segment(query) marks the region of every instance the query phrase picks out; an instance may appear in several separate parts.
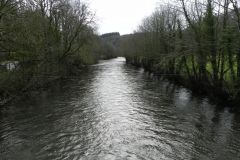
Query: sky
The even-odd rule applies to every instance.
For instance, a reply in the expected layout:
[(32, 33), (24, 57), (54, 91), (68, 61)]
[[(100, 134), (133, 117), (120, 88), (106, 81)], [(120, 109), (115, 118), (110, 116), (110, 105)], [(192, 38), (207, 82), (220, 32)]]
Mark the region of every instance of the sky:
[(126, 34), (132, 33), (133, 31), (137, 29), (137, 27), (145, 17), (149, 16), (153, 12), (156, 7), (157, 1), (159, 2), (159, 0), (89, 0), (88, 2), (92, 11), (95, 12), (96, 16), (96, 20), (98, 27), (98, 32), (101, 34), (112, 32), (120, 32), (121, 35)]

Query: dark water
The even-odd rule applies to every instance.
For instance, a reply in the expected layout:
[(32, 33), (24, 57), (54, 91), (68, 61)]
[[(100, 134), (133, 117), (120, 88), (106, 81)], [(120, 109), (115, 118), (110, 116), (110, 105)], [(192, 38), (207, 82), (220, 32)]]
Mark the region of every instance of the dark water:
[(57, 84), (52, 89), (41, 94), (2, 108), (0, 114), (0, 160), (20, 160), (37, 159), (41, 160), (88, 159), (93, 160), (98, 159), (102, 160), (127, 159), (167, 159), (185, 160), (204, 159), (228, 160), (240, 159), (240, 115), (236, 115), (228, 112), (228, 109), (218, 109), (213, 105), (210, 104), (206, 98), (199, 98), (192, 96), (190, 92), (183, 88), (174, 86), (166, 81), (159, 81), (150, 77), (141, 69), (137, 69), (126, 65), (123, 58), (113, 59), (114, 60), (103, 61), (96, 65), (90, 67), (88, 71), (78, 78), (70, 79), (61, 84)]

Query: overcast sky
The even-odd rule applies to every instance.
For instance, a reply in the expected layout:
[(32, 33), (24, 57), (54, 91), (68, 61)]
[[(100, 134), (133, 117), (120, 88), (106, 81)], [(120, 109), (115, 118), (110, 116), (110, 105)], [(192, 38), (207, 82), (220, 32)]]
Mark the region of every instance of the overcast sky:
[(158, 0), (88, 0), (91, 9), (96, 13), (98, 28), (99, 33), (101, 34), (111, 32), (120, 32), (120, 34), (125, 34), (132, 33), (137, 27), (141, 22), (141, 20), (147, 16), (149, 16), (154, 10), (156, 6)]

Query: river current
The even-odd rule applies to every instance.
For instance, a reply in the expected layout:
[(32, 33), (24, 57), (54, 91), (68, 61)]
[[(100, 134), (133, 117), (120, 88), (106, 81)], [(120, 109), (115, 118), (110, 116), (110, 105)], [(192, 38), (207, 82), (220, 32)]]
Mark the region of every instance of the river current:
[(194, 96), (190, 91), (182, 87), (174, 85), (166, 80), (159, 80), (142, 69), (127, 65), (124, 58), (118, 58), (110, 60), (101, 61), (97, 64), (90, 67), (80, 75), (76, 77), (70, 77), (63, 82), (59, 82), (48, 90), (43, 92), (21, 100), (0, 108), (0, 160), (89, 160), (119, 160), (123, 159), (136, 160), (199, 160), (235, 160), (240, 159), (240, 116), (229, 112), (227, 108), (222, 108), (210, 103), (207, 98)]

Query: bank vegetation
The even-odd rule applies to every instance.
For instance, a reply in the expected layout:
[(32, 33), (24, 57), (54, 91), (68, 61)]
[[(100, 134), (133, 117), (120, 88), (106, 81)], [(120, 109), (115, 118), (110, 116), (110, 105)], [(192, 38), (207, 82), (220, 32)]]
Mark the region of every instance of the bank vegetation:
[(128, 62), (138, 66), (141, 66), (156, 74), (181, 83), (200, 93), (208, 94), (218, 99), (236, 104), (240, 104), (240, 20), (240, 2), (237, 0), (178, 0), (166, 5), (158, 6), (154, 13), (150, 16), (145, 18), (134, 34), (123, 36), (121, 41), (122, 51), (127, 58)]
[(96, 33), (95, 15), (91, 11), (86, 3), (81, 0), (4, 0), (0, 0), (0, 104), (3, 104), (14, 97), (27, 91), (37, 89), (59, 78), (75, 75), (86, 65), (95, 63), (100, 57), (98, 52), (103, 49), (103, 44), (100, 37)]

